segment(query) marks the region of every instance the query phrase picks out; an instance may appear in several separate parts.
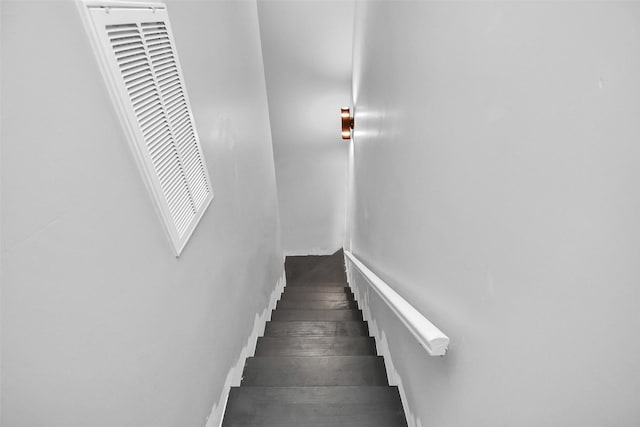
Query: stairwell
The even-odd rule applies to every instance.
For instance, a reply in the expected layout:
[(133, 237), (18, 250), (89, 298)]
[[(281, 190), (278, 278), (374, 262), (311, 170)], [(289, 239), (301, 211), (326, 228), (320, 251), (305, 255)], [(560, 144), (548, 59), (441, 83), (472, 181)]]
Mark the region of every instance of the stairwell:
[(265, 329), (264, 336), (258, 339), (255, 356), (247, 359), (240, 387), (231, 388), (222, 427), (253, 426), (349, 426), (353, 427), (366, 426), (394, 427), (407, 425), (397, 387), (389, 386), (383, 358), (376, 355), (375, 339), (369, 336), (368, 327), (347, 284), (342, 249), (331, 256), (286, 257), (287, 285)]

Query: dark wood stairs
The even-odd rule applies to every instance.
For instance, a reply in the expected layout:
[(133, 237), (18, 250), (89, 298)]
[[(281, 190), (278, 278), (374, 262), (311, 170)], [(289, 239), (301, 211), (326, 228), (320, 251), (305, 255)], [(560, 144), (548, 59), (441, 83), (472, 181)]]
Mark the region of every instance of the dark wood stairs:
[(287, 285), (265, 329), (264, 336), (258, 339), (255, 356), (247, 359), (240, 387), (233, 387), (230, 392), (222, 427), (257, 426), (273, 426), (290, 427), (297, 426), (406, 427), (406, 420), (397, 387), (389, 387), (383, 357), (377, 356), (374, 338), (370, 337), (367, 325), (347, 284), (342, 251), (329, 256), (287, 257), (286, 262)]

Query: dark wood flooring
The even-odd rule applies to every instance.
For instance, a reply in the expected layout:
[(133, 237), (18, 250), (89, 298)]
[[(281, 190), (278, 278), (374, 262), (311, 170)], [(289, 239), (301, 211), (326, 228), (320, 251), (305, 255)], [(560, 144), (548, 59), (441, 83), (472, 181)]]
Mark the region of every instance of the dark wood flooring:
[(285, 265), (287, 285), (266, 327), (264, 336), (258, 339), (255, 356), (247, 359), (240, 387), (233, 387), (230, 393), (222, 427), (259, 426), (277, 426), (286, 427), (301, 426), (403, 427), (407, 425), (398, 389), (388, 385), (383, 358), (376, 355), (375, 341), (369, 334), (368, 327), (347, 284), (342, 250), (330, 256), (287, 257)]

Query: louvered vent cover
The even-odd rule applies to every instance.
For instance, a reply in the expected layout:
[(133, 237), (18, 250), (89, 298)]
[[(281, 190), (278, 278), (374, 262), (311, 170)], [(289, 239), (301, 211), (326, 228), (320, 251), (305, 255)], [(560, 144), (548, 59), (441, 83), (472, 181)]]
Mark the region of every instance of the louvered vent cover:
[(194, 123), (175, 47), (166, 9), (164, 4), (105, 2), (87, 1), (84, 5), (89, 29), (98, 51), (105, 77), (111, 89), (144, 176), (148, 181), (150, 188), (177, 254), (181, 252), (213, 197), (212, 191), (204, 158)]

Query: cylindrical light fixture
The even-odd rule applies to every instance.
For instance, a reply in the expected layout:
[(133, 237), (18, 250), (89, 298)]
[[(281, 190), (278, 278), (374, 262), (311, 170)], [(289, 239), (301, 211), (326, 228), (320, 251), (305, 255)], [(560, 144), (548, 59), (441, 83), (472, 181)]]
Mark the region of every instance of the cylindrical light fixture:
[(354, 126), (354, 119), (351, 115), (349, 108), (341, 108), (341, 129), (342, 139), (347, 140), (351, 139), (351, 130)]

